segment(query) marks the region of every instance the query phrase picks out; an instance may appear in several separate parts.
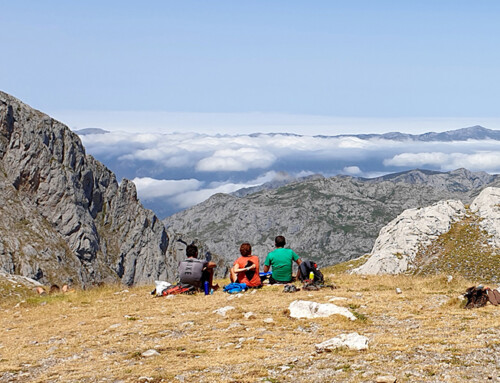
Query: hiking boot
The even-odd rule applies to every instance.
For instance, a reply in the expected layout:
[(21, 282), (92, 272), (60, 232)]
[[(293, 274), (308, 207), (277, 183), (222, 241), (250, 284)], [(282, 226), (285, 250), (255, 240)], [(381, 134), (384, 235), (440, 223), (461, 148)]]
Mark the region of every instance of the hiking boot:
[(284, 286), (284, 288), (283, 292), (293, 293), (298, 291), (301, 289), (299, 289), (294, 285), (290, 285), (292, 284), (288, 285), (288, 284)]

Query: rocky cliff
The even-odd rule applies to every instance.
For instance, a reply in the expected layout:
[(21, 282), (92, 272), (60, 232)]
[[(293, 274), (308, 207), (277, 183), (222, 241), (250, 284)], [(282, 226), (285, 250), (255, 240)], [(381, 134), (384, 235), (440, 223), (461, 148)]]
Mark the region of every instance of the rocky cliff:
[(469, 208), (460, 201), (452, 200), (439, 202), (429, 207), (406, 210), (382, 229), (366, 262), (352, 271), (363, 274), (436, 273), (460, 274), (474, 280), (500, 282), (500, 270), (498, 264), (498, 252), (500, 248), (500, 188), (488, 187), (476, 197)]
[(212, 251), (226, 258), (228, 262), (236, 258), (240, 242), (248, 241), (253, 245), (255, 254), (262, 258), (273, 249), (275, 235), (281, 234), (285, 236), (290, 247), (303, 257), (313, 259), (322, 265), (331, 265), (369, 253), (381, 228), (406, 209), (424, 207), (443, 199), (457, 199), (470, 203), (471, 196), (497, 178), (480, 173), (473, 173), (461, 169), (450, 173), (429, 172), (418, 170), (400, 174), (392, 179), (365, 180), (344, 176), (312, 179), (246, 195), (240, 198), (234, 195), (219, 194), (192, 208), (171, 216), (164, 221), (172, 231), (186, 233), (205, 242)]
[(46, 283), (69, 283), (87, 285), (103, 281), (130, 284), (150, 282), (154, 279), (174, 279), (178, 261), (183, 256), (171, 240), (163, 224), (151, 211), (144, 209), (138, 200), (134, 184), (125, 179), (119, 184), (112, 172), (92, 157), (86, 154), (79, 138), (64, 125), (7, 94), (0, 91), (0, 268), (8, 273), (22, 275)]

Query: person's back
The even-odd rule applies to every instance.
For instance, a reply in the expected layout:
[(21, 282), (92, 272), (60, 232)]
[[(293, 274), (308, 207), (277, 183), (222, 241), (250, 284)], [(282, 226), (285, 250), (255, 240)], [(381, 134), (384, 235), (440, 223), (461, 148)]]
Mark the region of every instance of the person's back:
[(272, 277), (277, 281), (284, 282), (288, 282), (292, 280), (292, 266), (293, 262), (299, 259), (298, 255), (294, 251), (290, 249), (282, 248), (278, 248), (273, 251), (269, 253), (266, 259), (266, 265), (272, 266)]
[(187, 259), (179, 263), (179, 279), (181, 284), (193, 286), (200, 290), (203, 286), (204, 282), (208, 282), (210, 288), (216, 290), (219, 285), (213, 285), (213, 280), (214, 268), (216, 267), (215, 263), (204, 260), (197, 259), (198, 255), (198, 247), (192, 244), (187, 246), (186, 251)]
[(189, 258), (180, 262), (179, 267), (179, 278), (181, 284), (187, 284), (193, 286), (197, 288), (201, 288), (201, 283), (203, 275), (203, 271), (206, 266), (208, 262), (194, 258)]
[(293, 250), (284, 248), (285, 243), (285, 238), (282, 236), (277, 236), (275, 240), (276, 249), (267, 255), (265, 262), (264, 272), (268, 272), (272, 265), (272, 275), (270, 279), (270, 283), (287, 283), (293, 281), (292, 271), (293, 261), (300, 265), (301, 261), (298, 255)]
[[(246, 272), (241, 272), (237, 274), (237, 283), (245, 283), (249, 287), (256, 287), (261, 285), (261, 282), (259, 274), (259, 261), (258, 257), (254, 255), (248, 256), (243, 256), (239, 258), (234, 263), (239, 266), (239, 269), (243, 269), (247, 268)], [(254, 269), (249, 269), (252, 265), (256, 265)]]
[(230, 271), (230, 278), (232, 282), (245, 283), (249, 287), (257, 287), (262, 285), (259, 273), (259, 260), (257, 256), (251, 254), (251, 246), (247, 241), (240, 246), (240, 252), (241, 256), (234, 262), (233, 266)]

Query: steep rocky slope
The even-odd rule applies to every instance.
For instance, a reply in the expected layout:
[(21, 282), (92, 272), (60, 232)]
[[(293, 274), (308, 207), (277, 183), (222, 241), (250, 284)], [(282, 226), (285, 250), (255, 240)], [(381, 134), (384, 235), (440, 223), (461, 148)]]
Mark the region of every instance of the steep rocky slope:
[(286, 237), (289, 245), (304, 258), (311, 258), (323, 265), (334, 264), (360, 256), (370, 251), (381, 228), (405, 209), (423, 207), (443, 199), (456, 199), (469, 202), (472, 194), (496, 178), (479, 173), (472, 173), (462, 169), (449, 173), (436, 173), (428, 174), (424, 171), (414, 170), (405, 177), (401, 174), (396, 180), (385, 179), (366, 180), (343, 176), (315, 179), (294, 183), (272, 190), (265, 190), (239, 198), (231, 195), (219, 194), (192, 208), (169, 217), (164, 222), (175, 232), (188, 233), (206, 243), (212, 251), (231, 261), (237, 256), (239, 244), (248, 240), (254, 247), (254, 253), (262, 258), (273, 248), (274, 236), (281, 234)]
[(162, 223), (151, 211), (144, 209), (138, 200), (134, 184), (125, 179), (119, 184), (112, 172), (92, 157), (86, 154), (79, 138), (64, 125), (7, 94), (0, 91), (0, 268), (8, 273), (22, 275), (46, 283), (69, 283), (86, 285), (103, 281), (129, 284), (144, 283), (158, 278), (174, 279), (178, 261), (181, 256)]
[(468, 278), (494, 282), (500, 282), (500, 270), (498, 264), (498, 252), (500, 248), (500, 188), (488, 187), (482, 191), (469, 208), (456, 200), (442, 201), (426, 208), (406, 210), (382, 229), (366, 262), (352, 271), (356, 273), (367, 274), (397, 274), (410, 272), (416, 274), (431, 274), (438, 273), (459, 274)]

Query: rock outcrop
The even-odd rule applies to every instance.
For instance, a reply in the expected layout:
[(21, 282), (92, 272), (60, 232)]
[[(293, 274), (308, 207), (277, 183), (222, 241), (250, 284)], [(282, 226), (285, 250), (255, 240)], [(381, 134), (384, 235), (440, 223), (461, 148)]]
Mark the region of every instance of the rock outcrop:
[(361, 274), (397, 274), (405, 272), (411, 267), (419, 249), (430, 244), (436, 238), (450, 229), (452, 223), (462, 219), (466, 212), (464, 204), (460, 201), (450, 200), (439, 202), (429, 207), (418, 209), (410, 209), (406, 210), (382, 229), (366, 263), (352, 271)]
[[(497, 268), (491, 264), (497, 264), (496, 255), (500, 246), (500, 188), (487, 187), (474, 199), (468, 211), (461, 201), (452, 200), (442, 201), (427, 208), (406, 210), (382, 229), (368, 258), (364, 264), (354, 269), (353, 272), (364, 274), (397, 274), (409, 271), (418, 272), (428, 269), (433, 269), (436, 273), (440, 267), (449, 272), (453, 269), (468, 277), (479, 277), (494, 281), (498, 280)], [(455, 233), (445, 240), (438, 244), (436, 240), (447, 234), (454, 223), (460, 224)], [(417, 261), (417, 256), (421, 252), (422, 258)], [(488, 270), (489, 274), (482, 271)]]
[(175, 249), (163, 224), (151, 211), (144, 209), (138, 200), (134, 183), (124, 179), (119, 185), (113, 173), (91, 156), (86, 155), (80, 139), (63, 124), (38, 111), (33, 109), (11, 96), (0, 91), (0, 268), (8, 273), (22, 275), (44, 283), (69, 283), (85, 285), (101, 282), (122, 282), (129, 285), (148, 282), (158, 279), (174, 279), (178, 261), (182, 255)]
[(500, 249), (500, 188), (488, 187), (482, 191), (480, 195), (474, 200), (470, 207), (471, 212), (478, 214), (481, 219), (480, 224), (481, 228), (489, 234), (489, 244), (494, 248)]

